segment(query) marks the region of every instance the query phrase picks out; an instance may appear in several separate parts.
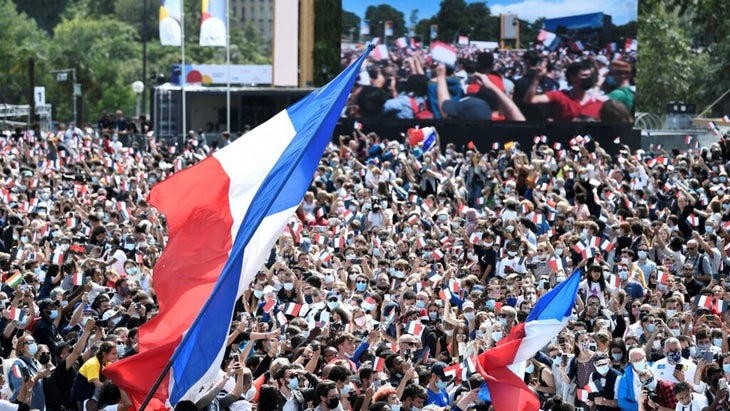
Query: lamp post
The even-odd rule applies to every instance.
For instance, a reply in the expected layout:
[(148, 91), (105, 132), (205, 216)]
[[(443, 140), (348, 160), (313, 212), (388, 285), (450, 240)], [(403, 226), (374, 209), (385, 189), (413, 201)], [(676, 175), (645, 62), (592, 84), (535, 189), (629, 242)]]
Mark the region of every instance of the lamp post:
[(141, 98), (143, 91), (144, 93), (145, 86), (143, 82), (139, 80), (132, 82), (132, 89), (136, 96), (136, 117), (138, 120), (140, 116), (140, 112)]
[(75, 125), (77, 125), (77, 97), (81, 95), (81, 85), (76, 83), (76, 72), (75, 68), (67, 68), (65, 69), (61, 69), (53, 70), (50, 72), (56, 74), (56, 78), (57, 82), (64, 82), (68, 81), (68, 74), (71, 73), (72, 75), (72, 93), (73, 115), (73, 120)]

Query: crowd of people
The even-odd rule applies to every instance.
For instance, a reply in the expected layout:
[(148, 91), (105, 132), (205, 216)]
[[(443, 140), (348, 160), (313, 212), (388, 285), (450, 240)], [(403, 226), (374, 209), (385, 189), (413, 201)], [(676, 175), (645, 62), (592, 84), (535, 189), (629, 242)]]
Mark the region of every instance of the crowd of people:
[[(543, 409), (648, 410), (727, 410), (730, 359), (727, 335), (730, 205), (727, 182), (730, 147), (724, 139), (698, 151), (632, 152), (626, 145), (613, 157), (589, 136), (576, 136), (563, 148), (549, 136), (535, 139), (534, 147), (478, 141), (464, 148), (441, 142), (435, 129), (436, 144), (412, 144), (358, 129), (329, 144), (298, 211), (237, 305), (223, 362), (216, 383), (202, 390), (196, 403), (180, 402), (175, 409), (288, 410), (489, 410), (491, 405), (481, 389), (485, 380), (474, 368), (474, 357), (500, 343), (528, 314), (542, 296), (577, 269), (584, 276), (568, 326), (519, 370), (526, 385), (539, 397)], [(45, 135), (34, 129), (5, 132), (0, 140), (2, 175), (0, 182), (0, 267), (2, 271), (0, 338), (3, 362), (2, 406), (8, 409), (70, 410), (129, 409), (130, 399), (103, 375), (105, 366), (138, 352), (138, 328), (157, 314), (153, 269), (168, 239), (166, 219), (145, 201), (151, 187), (211, 154), (213, 146), (192, 132), (181, 146), (169, 145), (150, 134), (144, 147), (123, 145), (114, 135), (86, 131)]]
[[(596, 51), (576, 49), (566, 46), (551, 50), (539, 44), (534, 48), (520, 51), (500, 50), (480, 50), (472, 45), (452, 44), (452, 58), (436, 52), (418, 47), (414, 48), (391, 46), (387, 56), (372, 53), (358, 81), (358, 86), (352, 95), (346, 112), (346, 116), (358, 118), (435, 119), (453, 118), (493, 121), (598, 121), (616, 123), (631, 123), (634, 111), (635, 91), (634, 77), (636, 55), (634, 51), (617, 52), (607, 49)], [(343, 67), (356, 59), (359, 52), (344, 53)]]

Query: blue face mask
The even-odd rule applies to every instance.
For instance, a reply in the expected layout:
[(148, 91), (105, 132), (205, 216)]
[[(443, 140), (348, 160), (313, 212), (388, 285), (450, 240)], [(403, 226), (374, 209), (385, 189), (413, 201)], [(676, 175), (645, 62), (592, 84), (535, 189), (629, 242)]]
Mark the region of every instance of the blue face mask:
[(443, 381), (437, 381), (435, 384), (436, 388), (440, 391), (444, 391), (448, 385), (447, 382)]
[(425, 308), (426, 304), (425, 301), (420, 300), (416, 300), (415, 305), (416, 307), (420, 309)]
[(254, 290), (254, 295), (257, 299), (261, 299), (263, 296), (263, 291), (261, 290)]
[(670, 363), (680, 363), (681, 359), (681, 352), (677, 351), (671, 351), (667, 353), (667, 358)]
[(429, 318), (432, 320), (436, 320), (438, 317), (438, 312), (434, 311), (430, 312), (429, 313)]
[(508, 298), (506, 300), (507, 305), (512, 306), (510, 307), (515, 307), (517, 300), (516, 298), (512, 297)]
[(367, 286), (367, 284), (365, 283), (357, 283), (356, 286), (357, 291), (359, 292), (363, 292), (366, 290)]
[(58, 314), (58, 310), (51, 310), (49, 314), (49, 318), (52, 319), (52, 320), (57, 318), (59, 313)]
[(486, 308), (489, 310), (493, 311), (495, 307), (496, 301), (491, 299), (486, 302)]

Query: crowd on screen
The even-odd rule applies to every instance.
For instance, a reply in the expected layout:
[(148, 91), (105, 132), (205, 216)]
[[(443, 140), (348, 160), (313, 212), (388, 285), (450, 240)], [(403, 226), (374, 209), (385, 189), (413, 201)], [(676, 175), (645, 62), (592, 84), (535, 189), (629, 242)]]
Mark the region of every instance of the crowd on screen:
[[(634, 80), (636, 51), (616, 52), (606, 49), (595, 52), (566, 46), (550, 50), (539, 44), (535, 48), (519, 51), (499, 49), (483, 51), (473, 45), (449, 45), (453, 50), (453, 59), (420, 47), (403, 47), (391, 46), (387, 56), (373, 52), (358, 81), (358, 86), (352, 95), (345, 115), (357, 118), (437, 119), (453, 118), (492, 121), (599, 121), (615, 123), (630, 123), (634, 112), (635, 90)], [(343, 52), (343, 66), (357, 57), (358, 51)]]
[[(238, 303), (218, 379), (200, 393), (197, 403), (180, 402), (175, 409), (288, 410), (490, 410), (482, 389), (484, 379), (474, 368), (474, 357), (500, 343), (548, 291), (578, 269), (584, 279), (567, 327), (517, 371), (547, 410), (727, 409), (729, 367), (727, 328), (730, 206), (727, 176), (730, 148), (724, 139), (700, 150), (647, 152), (623, 147), (613, 156), (589, 136), (575, 136), (567, 145), (539, 135), (532, 146), (475, 141), (464, 147), (442, 143), (436, 129), (408, 129), (406, 141), (358, 129), (333, 141), (326, 149), (306, 196), (266, 261)], [(129, 398), (104, 376), (104, 366), (138, 352), (137, 328), (157, 314), (153, 269), (168, 239), (166, 219), (145, 201), (151, 187), (176, 172), (197, 163), (227, 143), (227, 137), (213, 145), (192, 132), (182, 145), (169, 145), (150, 134), (144, 146), (122, 144), (115, 134), (70, 128), (54, 135), (39, 133), (37, 129), (6, 131), (0, 139), (1, 291), (2, 406), (11, 409), (68, 410), (129, 409)]]

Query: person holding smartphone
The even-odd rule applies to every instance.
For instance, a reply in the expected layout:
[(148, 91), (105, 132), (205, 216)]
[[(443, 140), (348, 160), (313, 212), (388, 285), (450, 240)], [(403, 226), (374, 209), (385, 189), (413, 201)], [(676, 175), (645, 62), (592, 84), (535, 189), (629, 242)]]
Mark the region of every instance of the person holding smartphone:
[(32, 398), (29, 405), (31, 409), (45, 410), (45, 397), (43, 387), (43, 379), (49, 375), (52, 370), (41, 365), (34, 357), (38, 351), (38, 347), (33, 337), (29, 334), (23, 334), (18, 338), (15, 350), (17, 358), (13, 363), (11, 371), (8, 373), (9, 377), (8, 385), (12, 389), (11, 402), (17, 402), (29, 393), (20, 394), (25, 381), (29, 380), (33, 380), (32, 391)]

